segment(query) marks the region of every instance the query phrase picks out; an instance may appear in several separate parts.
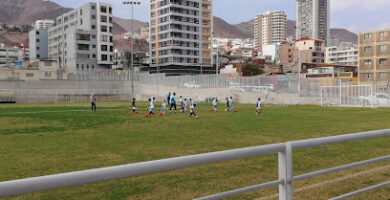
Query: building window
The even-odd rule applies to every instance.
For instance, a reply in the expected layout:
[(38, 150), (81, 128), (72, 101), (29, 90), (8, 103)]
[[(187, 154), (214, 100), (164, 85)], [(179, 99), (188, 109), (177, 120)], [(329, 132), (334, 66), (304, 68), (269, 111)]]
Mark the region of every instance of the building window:
[(40, 50), (40, 47), (36, 47), (36, 50)]
[(92, 58), (96, 58), (96, 54), (92, 54)]
[(39, 35), (41, 33), (38, 31), (36, 31), (36, 35)]
[(91, 17), (92, 19), (96, 19), (96, 15), (92, 15)]
[(34, 77), (34, 74), (32, 73), (26, 73), (26, 77), (31, 77), (29, 78)]
[(382, 65), (387, 64), (387, 60), (389, 59), (385, 58), (380, 58), (379, 60), (379, 64)]
[(364, 52), (366, 53), (370, 53), (372, 48), (371, 46), (366, 46), (368, 47), (364, 47)]
[(101, 45), (101, 51), (107, 51), (108, 49), (107, 45)]
[(95, 49), (96, 47), (96, 45), (92, 45), (92, 48)]
[(107, 30), (107, 26), (101, 26), (101, 31), (103, 32), (107, 32), (108, 28)]
[(371, 74), (369, 73), (365, 73), (364, 76), (366, 79), (370, 79), (371, 78)]
[(80, 25), (84, 24), (83, 23), (82, 17), (80, 20)]
[(372, 38), (372, 34), (370, 33), (365, 33), (364, 35), (364, 39), (371, 39)]
[(40, 39), (36, 39), (36, 42), (40, 42)]
[(102, 62), (103, 61), (107, 61), (108, 60), (108, 56), (106, 54), (102, 54), (101, 57)]
[(372, 64), (372, 60), (370, 59), (366, 59), (365, 61), (364, 59), (365, 66), (371, 66)]
[(81, 8), (80, 11), (80, 16), (82, 16), (83, 12)]
[(379, 74), (380, 78), (387, 78), (387, 73), (385, 72), (380, 72)]
[(107, 7), (103, 6), (102, 5), (100, 11), (103, 13), (107, 13)]
[(91, 7), (92, 10), (95, 10), (96, 8), (95, 4), (94, 6), (93, 4)]
[(387, 51), (387, 45), (380, 45), (380, 51), (384, 52)]
[(103, 42), (107, 42), (108, 40), (108, 39), (107, 35), (102, 35), (101, 40)]
[(107, 16), (103, 16), (102, 14), (101, 18), (101, 22), (107, 22)]
[(91, 26), (92, 29), (96, 29), (96, 26), (94, 25)]

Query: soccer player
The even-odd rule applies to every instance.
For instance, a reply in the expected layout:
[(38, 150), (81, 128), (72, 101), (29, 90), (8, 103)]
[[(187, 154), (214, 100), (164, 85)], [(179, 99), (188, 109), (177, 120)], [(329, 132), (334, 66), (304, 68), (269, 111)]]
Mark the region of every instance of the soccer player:
[(136, 100), (134, 97), (132, 100), (132, 112), (135, 113), (136, 111)]
[(263, 115), (262, 108), (261, 98), (258, 98), (257, 104), (257, 108), (256, 115), (260, 115), (259, 114)]
[(149, 104), (150, 102), (149, 111), (149, 116), (153, 116), (151, 115), (155, 116), (154, 111), (153, 113), (154, 109), (155, 103), (155, 98), (154, 96), (151, 100), (149, 97)]
[(233, 112), (234, 110), (233, 100), (232, 95), (229, 100), (230, 108), (230, 112)]
[(195, 112), (195, 109), (196, 105), (192, 100), (191, 98), (190, 101), (190, 117), (191, 119), (193, 114), (195, 117), (196, 120), (198, 117)]
[(182, 96), (180, 96), (180, 101), (179, 99), (180, 105), (180, 112), (184, 112), (184, 104)]
[(163, 114), (165, 114), (166, 106), (166, 100), (164, 99), (162, 103), (161, 112)]
[(226, 110), (224, 111), (229, 112), (230, 110), (230, 106), (229, 99), (230, 98), (226, 97)]
[(96, 103), (96, 98), (94, 94), (92, 92), (91, 97), (91, 108), (92, 112), (96, 112), (96, 108), (97, 108), (95, 101)]
[(216, 96), (214, 99), (213, 97), (213, 103), (212, 101), (213, 105), (213, 108), (215, 112), (217, 112), (217, 108), (218, 100)]
[(188, 104), (186, 97), (184, 100), (184, 112), (187, 112)]
[(173, 96), (171, 96), (170, 101), (170, 108), (169, 112), (171, 112), (173, 108), (175, 110), (175, 114), (177, 110), (176, 103), (176, 96), (175, 98), (176, 94), (177, 93), (173, 93)]
[(168, 103), (168, 106), (170, 106), (171, 98), (171, 93), (169, 92), (167, 96), (167, 99), (166, 99)]

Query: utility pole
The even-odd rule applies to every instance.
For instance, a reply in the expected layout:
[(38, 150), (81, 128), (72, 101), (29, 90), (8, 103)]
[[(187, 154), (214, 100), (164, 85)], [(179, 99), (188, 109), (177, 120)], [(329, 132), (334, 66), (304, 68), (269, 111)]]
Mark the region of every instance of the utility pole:
[(125, 5), (130, 5), (131, 7), (131, 27), (132, 27), (131, 30), (131, 67), (130, 65), (131, 71), (131, 75), (132, 99), (135, 97), (134, 94), (134, 5), (139, 5), (142, 3), (138, 1), (126, 1), (122, 3)]

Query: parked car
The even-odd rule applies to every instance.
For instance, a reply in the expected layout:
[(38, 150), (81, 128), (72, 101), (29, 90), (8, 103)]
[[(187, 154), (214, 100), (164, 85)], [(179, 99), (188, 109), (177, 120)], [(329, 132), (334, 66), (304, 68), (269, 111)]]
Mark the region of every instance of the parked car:
[(376, 93), (375, 95), (365, 96), (360, 96), (359, 98), (363, 106), (372, 106), (390, 106), (390, 97), (388, 94), (380, 93)]
[(274, 89), (273, 85), (271, 84), (267, 84), (269, 85), (259, 86), (255, 86), (253, 89), (254, 92), (266, 92), (273, 91)]
[(232, 87), (231, 87), (228, 89), (232, 92), (242, 92), (242, 93), (246, 92), (246, 89), (242, 87), (236, 86)]
[(184, 83), (184, 87), (192, 89), (197, 89), (201, 88), (201, 85), (198, 85), (193, 82), (186, 82), (188, 83)]

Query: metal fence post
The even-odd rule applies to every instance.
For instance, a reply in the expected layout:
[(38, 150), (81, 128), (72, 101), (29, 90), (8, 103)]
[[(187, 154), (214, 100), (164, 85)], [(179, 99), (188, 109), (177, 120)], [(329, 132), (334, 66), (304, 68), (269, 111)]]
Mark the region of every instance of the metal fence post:
[(293, 165), (292, 152), (292, 148), (291, 143), (285, 143), (285, 149), (283, 152), (279, 152), (278, 157), (279, 176), (279, 180), (283, 180), (283, 184), (279, 184), (279, 200), (293, 200)]

